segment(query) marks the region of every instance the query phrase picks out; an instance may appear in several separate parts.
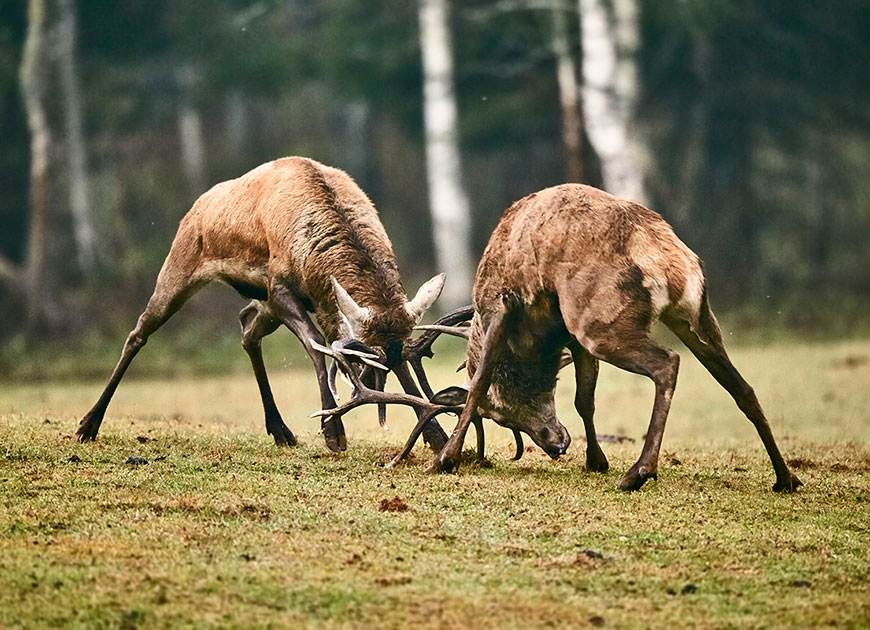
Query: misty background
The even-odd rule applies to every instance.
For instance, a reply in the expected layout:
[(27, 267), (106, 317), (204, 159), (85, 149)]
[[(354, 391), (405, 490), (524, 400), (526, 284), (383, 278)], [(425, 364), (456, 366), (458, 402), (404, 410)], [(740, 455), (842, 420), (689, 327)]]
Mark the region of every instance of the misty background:
[[(869, 330), (870, 140), (870, 3), (859, 0), (564, 0), (290, 0), (286, 1), (4, 0), (0, 4), (0, 374), (19, 374), (26, 361), (55, 362), (105, 346), (110, 366), (147, 299), (180, 219), (205, 189), (277, 157), (300, 154), (346, 170), (373, 200), (395, 248), (407, 292), (440, 270), (449, 273), (442, 308), (468, 301), (475, 266), (497, 220), (512, 202), (539, 189), (567, 181), (584, 182), (642, 202), (660, 213), (704, 260), (713, 306), (731, 330), (752, 339), (762, 330), (817, 337), (864, 334)], [(245, 302), (229, 289), (219, 286), (199, 293), (163, 332), (180, 349), (238, 343), (236, 312)], [(90, 366), (73, 363), (70, 372), (86, 374)]]

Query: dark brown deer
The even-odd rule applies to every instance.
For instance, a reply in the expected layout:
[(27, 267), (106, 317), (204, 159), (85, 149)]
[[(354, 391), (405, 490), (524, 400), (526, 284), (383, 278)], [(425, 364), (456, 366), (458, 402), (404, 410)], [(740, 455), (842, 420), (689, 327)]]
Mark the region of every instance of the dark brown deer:
[[(196, 291), (213, 279), (224, 282), (252, 301), (240, 313), (244, 348), (250, 358), (263, 401), (266, 429), (278, 445), (293, 445), (297, 440), (284, 423), (274, 402), (261, 353), (261, 339), (284, 324), (300, 339), (315, 366), (323, 408), (336, 407), (323, 356), (312, 348), (312, 343), (354, 339), (377, 351), (378, 358), (394, 371), (407, 392), (420, 396), (403, 356), (403, 343), (440, 293), (445, 279), (442, 274), (425, 283), (410, 302), (403, 291), (393, 249), (372, 202), (346, 173), (306, 158), (292, 157), (269, 162), (236, 179), (218, 184), (201, 196), (183, 219), (158, 277), (153, 294), (123, 348), (122, 355), (101, 397), (80, 423), (77, 435), (82, 442), (95, 439), (111, 398), (129, 364), (151, 334), (167, 321)], [(327, 445), (331, 450), (345, 450), (346, 440), (340, 415), (323, 418), (322, 426)], [(425, 438), (437, 451), (448, 437), (434, 421), (427, 424)], [(382, 388), (384, 375), (372, 370), (374, 386)], [(359, 352), (347, 344), (348, 353)]]
[[(656, 391), (651, 421), (640, 457), (619, 483), (623, 490), (637, 490), (650, 478), (657, 478), (658, 455), (678, 371), (679, 355), (653, 342), (649, 336), (651, 324), (658, 318), (674, 332), (728, 392), (756, 428), (772, 462), (776, 476), (775, 491), (791, 492), (802, 485), (783, 460), (755, 393), (728, 359), (716, 319), (710, 307), (701, 262), (656, 212), (584, 185), (566, 184), (526, 196), (507, 210), (493, 233), (478, 268), (473, 292), (474, 310), (467, 352), (467, 396), (457, 427), (429, 470), (452, 471), (457, 465), (468, 426), (486, 416), (515, 431), (526, 433), (553, 458), (564, 453), (572, 439), (555, 414), (554, 390), (565, 347), (573, 357), (577, 389), (574, 405), (583, 420), (587, 439), (586, 464), (590, 470), (607, 471), (608, 462), (597, 441), (593, 421), (595, 388), (600, 360), (652, 379)], [(426, 408), (427, 418), (451, 410), (463, 401), (454, 387), (435, 395)], [(351, 402), (390, 402), (386, 394), (374, 399), (360, 386)]]

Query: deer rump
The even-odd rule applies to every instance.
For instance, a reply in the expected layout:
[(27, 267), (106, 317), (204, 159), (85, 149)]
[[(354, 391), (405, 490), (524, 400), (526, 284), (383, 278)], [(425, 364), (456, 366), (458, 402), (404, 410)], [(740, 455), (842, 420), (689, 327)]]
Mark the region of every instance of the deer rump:
[[(576, 386), (575, 407), (583, 420), (587, 443), (586, 464), (590, 470), (607, 471), (609, 463), (599, 445), (594, 428), (594, 394), (600, 360), (652, 379), (657, 390), (650, 424), (640, 458), (622, 478), (621, 489), (638, 490), (649, 478), (657, 478), (658, 455), (678, 371), (679, 356), (649, 339), (651, 324), (659, 319), (672, 330), (729, 393), (756, 428), (774, 467), (777, 491), (793, 491), (802, 483), (791, 473), (781, 455), (755, 393), (730, 362), (722, 341), (721, 331), (709, 304), (701, 262), (658, 214), (642, 206), (581, 184), (567, 184), (539, 191), (516, 202), (504, 214), (491, 237), (478, 268), (473, 292), (474, 314), (468, 336), (466, 398), (457, 427), (430, 467), (430, 471), (453, 471), (458, 464), (461, 448), (470, 423), (478, 428), (478, 457), (482, 456), (481, 416), (513, 430), (521, 453), (520, 433), (525, 433), (554, 458), (565, 452), (572, 439), (555, 414), (554, 391), (558, 370), (566, 364), (563, 354), (567, 349), (574, 363)], [(461, 403), (454, 388), (443, 396), (454, 407)]]
[[(159, 273), (153, 294), (126, 342), (119, 361), (101, 397), (81, 421), (77, 434), (82, 442), (95, 439), (112, 396), (132, 359), (152, 334), (198, 290), (212, 280), (224, 282), (252, 301), (239, 313), (244, 348), (249, 355), (262, 398), (267, 431), (279, 445), (295, 445), (297, 439), (284, 423), (273, 399), (260, 349), (261, 339), (284, 324), (301, 340), (314, 365), (324, 409), (336, 406), (323, 355), (314, 348), (330, 341), (339, 352), (347, 352), (369, 364), (365, 379), (377, 388), (384, 388), (383, 370), (392, 368), (408, 393), (420, 395), (407, 366), (404, 346), (414, 326), (439, 295), (444, 282), (443, 273), (424, 284), (411, 301), (404, 294), (391, 244), (370, 200), (345, 172), (305, 158), (291, 157), (267, 163), (238, 178), (218, 184), (201, 196), (181, 221), (169, 253)], [(322, 427), (328, 448), (344, 451), (346, 439), (340, 415), (323, 418)], [(440, 449), (447, 437), (435, 421), (426, 424), (427, 440)]]

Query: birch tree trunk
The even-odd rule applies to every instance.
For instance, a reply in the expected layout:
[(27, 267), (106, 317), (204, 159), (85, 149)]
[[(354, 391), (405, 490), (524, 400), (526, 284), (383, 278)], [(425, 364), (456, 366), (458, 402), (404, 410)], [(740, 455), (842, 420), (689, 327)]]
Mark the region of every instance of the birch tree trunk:
[(448, 0), (420, 0), (419, 18), (424, 84), (424, 116), (428, 186), (437, 268), (448, 275), (441, 301), (443, 308), (450, 309), (469, 302), (471, 297), (471, 276), (473, 271), (469, 245), (470, 227), (469, 204), (463, 185), (457, 131), (457, 110), (453, 85), (453, 61), (448, 19)]
[(558, 0), (551, 12), (552, 22), (551, 46), (556, 62), (556, 71), (560, 102), (562, 126), (562, 141), (565, 160), (565, 174), (568, 182), (582, 182), (584, 177), (582, 165), (582, 117), (580, 113), (579, 92), (576, 67), (569, 45), (567, 14), (561, 0)]
[(581, 16), (581, 28), (583, 55), (583, 106), (587, 135), (601, 162), (602, 174), (605, 189), (618, 196), (644, 202), (644, 162), (643, 145), (633, 124), (636, 111), (637, 79), (636, 53), (639, 40), (637, 8), (636, 0), (610, 0), (610, 12), (604, 0), (578, 0)]
[(24, 104), (31, 141), (31, 166), (30, 170), (28, 238), (26, 268), (26, 329), (31, 333), (44, 323), (46, 317), (43, 287), (46, 279), (46, 249), (48, 222), (48, 186), (49, 154), (51, 138), (45, 107), (46, 79), (48, 72), (48, 55), (46, 37), (46, 8), (44, 0), (28, 0), (28, 27), (20, 69), (20, 79)]
[(87, 157), (83, 131), (83, 118), (77, 68), (76, 22), (74, 0), (60, 0), (59, 5), (58, 42), (58, 57), (61, 87), (63, 92), (67, 155), (69, 172), (69, 198), (78, 264), (83, 274), (87, 277), (91, 276), (96, 268), (97, 254), (88, 179)]

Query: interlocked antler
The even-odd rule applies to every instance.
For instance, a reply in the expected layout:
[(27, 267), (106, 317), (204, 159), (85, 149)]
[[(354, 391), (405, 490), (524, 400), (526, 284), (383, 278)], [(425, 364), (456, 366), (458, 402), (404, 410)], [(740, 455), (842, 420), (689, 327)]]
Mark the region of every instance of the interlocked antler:
[[(406, 343), (401, 357), (410, 364), (428, 401), (414, 395), (385, 393), (383, 389), (387, 367), (375, 361), (383, 357), (357, 340), (344, 340), (333, 342), (330, 349), (312, 342), (313, 348), (333, 358), (333, 363), (330, 369), (330, 383), (334, 392), (336, 374), (339, 367), (349, 380), (353, 390), (350, 400), (337, 408), (319, 411), (311, 416), (323, 416), (340, 414), (365, 404), (377, 404), (380, 425), (385, 426), (386, 405), (391, 403), (411, 406), (418, 414), (418, 420), (402, 451), (387, 465), (391, 466), (405, 458), (413, 447), (427, 422), (441, 413), (460, 413), (463, 407), (461, 403), (451, 401), (444, 404), (432, 402), (434, 395), (421, 362), (423, 357), (433, 357), (432, 345), (442, 333), (469, 339), (470, 327), (464, 324), (470, 321), (474, 312), (473, 307), (469, 305), (454, 310), (430, 325), (422, 325), (414, 328), (425, 331), (417, 338)], [(520, 459), (524, 451), (522, 434), (514, 429), (513, 433), (516, 445), (514, 460)], [(481, 423), (475, 422), (477, 437), (478, 457), (483, 458), (484, 441)], [(364, 383), (370, 371), (374, 371), (374, 388), (367, 387)], [(560, 368), (571, 363), (571, 355), (566, 353), (563, 357)], [(352, 364), (359, 362), (367, 364), (358, 374)]]
[[(415, 326), (416, 329), (426, 331), (415, 340), (407, 344), (403, 356), (412, 366), (423, 391), (430, 400), (434, 396), (421, 362), (423, 357), (433, 358), (432, 346), (435, 340), (442, 334), (448, 334), (468, 339), (470, 334), (470, 328), (463, 324), (470, 321), (474, 312), (473, 306), (469, 305), (455, 310), (447, 314), (433, 324)], [(513, 460), (519, 460), (524, 452), (524, 445), (522, 435), (518, 430), (512, 430), (515, 441), (515, 452)], [(475, 423), (477, 439), (478, 456), (482, 458), (484, 446), (483, 431), (480, 423)], [(560, 369), (571, 363), (573, 359), (569, 353), (564, 353), (560, 365)], [(457, 371), (466, 367), (464, 362)]]
[(423, 357), (433, 358), (432, 346), (436, 339), (443, 333), (462, 337), (468, 339), (470, 329), (466, 326), (459, 325), (471, 320), (474, 312), (473, 306), (469, 305), (459, 308), (443, 316), (432, 325), (416, 326), (415, 329), (425, 330), (417, 339), (408, 341), (403, 349), (403, 357), (412, 367), (423, 392), (430, 400), (434, 394), (429, 383), (422, 365)]
[[(353, 389), (350, 399), (339, 407), (317, 411), (312, 417), (332, 416), (341, 414), (364, 404), (376, 404), (380, 407), (390, 403), (410, 406), (418, 412), (418, 420), (402, 451), (387, 466), (391, 466), (407, 456), (428, 421), (443, 413), (459, 414), (462, 410), (462, 405), (444, 405), (430, 402), (421, 398), (407, 394), (389, 393), (368, 387), (362, 380), (366, 369), (375, 368), (384, 372), (389, 369), (375, 360), (379, 355), (356, 340), (334, 342), (329, 349), (310, 339), (312, 348), (332, 358), (338, 366), (351, 382)], [(359, 360), (368, 366), (359, 375), (351, 365)], [(350, 345), (352, 352), (347, 351)]]

